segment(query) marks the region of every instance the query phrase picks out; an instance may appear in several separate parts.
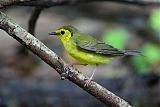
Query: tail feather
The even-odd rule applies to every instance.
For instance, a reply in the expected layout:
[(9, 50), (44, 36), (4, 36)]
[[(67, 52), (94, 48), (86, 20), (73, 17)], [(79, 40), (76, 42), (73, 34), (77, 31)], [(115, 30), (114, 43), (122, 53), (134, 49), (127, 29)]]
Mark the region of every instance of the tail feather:
[(132, 50), (125, 50), (124, 53), (124, 55), (132, 55), (130, 56), (134, 55), (132, 56), (137, 55), (142, 55), (143, 57), (143, 55), (140, 51)]

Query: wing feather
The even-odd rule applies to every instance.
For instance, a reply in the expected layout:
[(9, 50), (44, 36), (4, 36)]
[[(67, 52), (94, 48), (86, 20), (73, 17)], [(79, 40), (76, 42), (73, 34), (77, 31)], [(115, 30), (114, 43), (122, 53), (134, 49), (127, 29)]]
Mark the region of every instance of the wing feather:
[(107, 55), (111, 55), (120, 56), (125, 54), (124, 52), (117, 49), (110, 45), (106, 44), (102, 42), (97, 41), (96, 39), (90, 36), (86, 35), (84, 36), (86, 37), (82, 36), (75, 39), (75, 42), (77, 46), (88, 51), (90, 51), (101, 54)]

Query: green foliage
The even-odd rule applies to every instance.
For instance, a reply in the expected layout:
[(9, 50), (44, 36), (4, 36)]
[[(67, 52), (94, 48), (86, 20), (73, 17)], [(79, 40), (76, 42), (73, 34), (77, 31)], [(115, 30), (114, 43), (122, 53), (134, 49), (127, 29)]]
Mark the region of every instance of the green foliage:
[(147, 43), (147, 45), (146, 43), (142, 49), (142, 52), (145, 54), (146, 58), (146, 59), (150, 64), (155, 63), (156, 63), (160, 62), (160, 47), (158, 47), (158, 46), (151, 43)]
[(132, 60), (132, 64), (133, 63), (135, 68), (138, 73), (147, 73), (149, 71), (149, 67), (147, 61), (144, 59), (147, 57), (141, 56), (133, 56), (131, 60)]
[(160, 62), (160, 54), (159, 56), (160, 51), (160, 47), (157, 46), (157, 45), (150, 43), (146, 43), (141, 49), (142, 52), (144, 56), (142, 56), (136, 57), (138, 56), (132, 57), (132, 61), (135, 67), (139, 73), (146, 73), (149, 69), (149, 65), (155, 64)]
[[(136, 57), (138, 56), (132, 57), (132, 61), (136, 69), (139, 73), (144, 73), (148, 72), (151, 66), (151, 65), (156, 64), (160, 62), (160, 47), (154, 44), (150, 43), (146, 43), (141, 49), (141, 53), (142, 52), (144, 56)], [(149, 24), (151, 28), (158, 32), (160, 31), (160, 8), (156, 8), (158, 9), (154, 9), (151, 13), (148, 22), (149, 20)]]
[(160, 8), (156, 9), (155, 9), (151, 12), (149, 20), (149, 23), (152, 28), (157, 31), (160, 31)]
[(111, 45), (119, 49), (124, 49), (127, 43), (128, 39), (128, 33), (126, 29), (122, 28), (116, 28), (114, 29), (108, 29), (103, 33), (102, 38), (103, 36), (102, 40), (106, 43)]

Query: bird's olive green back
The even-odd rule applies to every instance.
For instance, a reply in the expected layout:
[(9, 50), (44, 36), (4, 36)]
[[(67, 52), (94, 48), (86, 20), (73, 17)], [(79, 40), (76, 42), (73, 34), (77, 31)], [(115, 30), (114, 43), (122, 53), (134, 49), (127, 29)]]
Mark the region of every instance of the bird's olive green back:
[(99, 41), (95, 38), (87, 34), (82, 33), (77, 29), (74, 27), (70, 25), (66, 25), (68, 26), (64, 26), (59, 29), (65, 29), (69, 31), (70, 31), (71, 35), (71, 36), (70, 40), (74, 42), (76, 45), (78, 47), (87, 51), (99, 54), (110, 56), (116, 56), (131, 55), (137, 54), (137, 52), (127, 51), (123, 51), (119, 50), (116, 48), (115, 48), (112, 46)]

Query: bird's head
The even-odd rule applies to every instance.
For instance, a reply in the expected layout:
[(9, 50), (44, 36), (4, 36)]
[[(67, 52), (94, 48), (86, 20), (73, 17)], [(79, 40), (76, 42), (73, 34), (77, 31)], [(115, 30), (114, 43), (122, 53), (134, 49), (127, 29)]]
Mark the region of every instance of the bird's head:
[(66, 25), (68, 26), (63, 26), (56, 30), (56, 31), (49, 33), (49, 35), (56, 35), (63, 41), (67, 41), (72, 37), (74, 33), (78, 32), (78, 30), (74, 27), (70, 25)]

